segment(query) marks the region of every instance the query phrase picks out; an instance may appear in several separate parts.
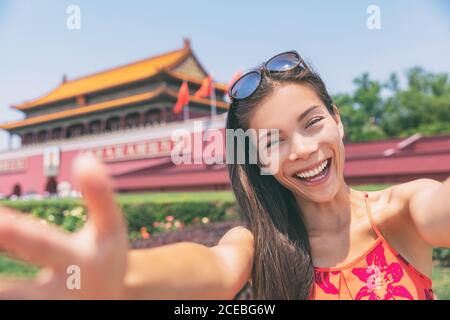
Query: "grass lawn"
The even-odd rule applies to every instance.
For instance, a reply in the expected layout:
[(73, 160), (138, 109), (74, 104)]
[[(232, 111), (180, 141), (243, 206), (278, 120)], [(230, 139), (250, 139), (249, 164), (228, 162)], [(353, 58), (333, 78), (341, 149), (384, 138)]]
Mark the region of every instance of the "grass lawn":
[(370, 184), (368, 185), (363, 185), (351, 186), (353, 189), (361, 191), (368, 191), (368, 192), (380, 190), (387, 188), (391, 185), (389, 184)]
[(438, 267), (434, 267), (433, 270), (432, 281), (433, 279), (433, 290), (434, 292), (440, 300), (450, 300), (450, 268)]
[[(233, 201), (236, 199), (231, 191), (212, 191), (208, 192), (165, 192), (143, 193), (130, 193), (120, 194), (118, 198), (120, 202), (155, 202), (160, 203), (177, 201), (175, 202), (182, 202), (189, 201), (187, 202), (206, 201)], [(366, 185), (353, 186), (351, 187), (357, 190), (374, 191), (389, 187), (391, 185), (385, 184), (379, 185)]]
[[(184, 201), (232, 201), (235, 199), (233, 193), (230, 191), (213, 191), (209, 192), (169, 192), (161, 193), (163, 192), (151, 193), (137, 193), (123, 194), (119, 195), (119, 201), (133, 201), (139, 202), (143, 201), (148, 202), (163, 202), (174, 201), (174, 200), (183, 202)], [(391, 186), (387, 184), (380, 184), (378, 185), (366, 185), (352, 186), (355, 190), (373, 191), (383, 189)]]
[(0, 277), (11, 277), (30, 278), (35, 276), (39, 269), (37, 267), (31, 266), (27, 264), (8, 257), (4, 255), (0, 254)]
[[(131, 203), (136, 202), (150, 202), (154, 203), (177, 202), (192, 202), (215, 201), (234, 201), (234, 194), (230, 191), (201, 191), (197, 192), (157, 192), (135, 193), (126, 193), (118, 194), (118, 201), (122, 203), (123, 202)], [(29, 202), (36, 202), (45, 201), (46, 203), (55, 201), (55, 202), (63, 200), (76, 203), (80, 203), (82, 199), (74, 198), (58, 198), (56, 199), (32, 200), (19, 200), (17, 201)], [(0, 205), (13, 201), (5, 200), (0, 200)]]
[(165, 192), (143, 193), (130, 193), (120, 194), (118, 197), (119, 201), (130, 202), (158, 202), (156, 203), (172, 202), (174, 201), (179, 202), (194, 201), (192, 202), (201, 201), (234, 201), (234, 194), (230, 191), (205, 191), (203, 192)]
[[(144, 200), (147, 201), (154, 201), (159, 202), (172, 201), (175, 199), (178, 201), (193, 201), (216, 200), (234, 200), (234, 196), (231, 191), (211, 191), (209, 192), (172, 192), (140, 193), (127, 193), (119, 195), (119, 200), (140, 201)], [(357, 190), (372, 191), (383, 189), (391, 186), (388, 184), (368, 184), (370, 185), (364, 185), (353, 186), (351, 187)]]

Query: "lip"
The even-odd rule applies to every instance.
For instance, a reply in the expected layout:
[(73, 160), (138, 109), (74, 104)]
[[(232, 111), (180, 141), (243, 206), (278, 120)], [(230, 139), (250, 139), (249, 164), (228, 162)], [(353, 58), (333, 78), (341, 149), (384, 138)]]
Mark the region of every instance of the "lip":
[(313, 165), (307, 168), (302, 169), (295, 172), (294, 173), (292, 176), (295, 177), (298, 172), (301, 172), (311, 170), (315, 168), (321, 164), (326, 160), (330, 161), (333, 158), (331, 157), (325, 159), (321, 161), (320, 161)]
[(327, 173), (324, 179), (322, 180), (310, 182), (307, 181), (297, 177), (296, 179), (300, 180), (300, 184), (301, 183), (308, 187), (313, 187), (325, 184), (329, 179), (329, 178), (331, 175), (332, 165), (332, 158), (330, 158), (331, 160), (328, 161), (331, 161), (327, 164), (328, 170), (327, 168)]

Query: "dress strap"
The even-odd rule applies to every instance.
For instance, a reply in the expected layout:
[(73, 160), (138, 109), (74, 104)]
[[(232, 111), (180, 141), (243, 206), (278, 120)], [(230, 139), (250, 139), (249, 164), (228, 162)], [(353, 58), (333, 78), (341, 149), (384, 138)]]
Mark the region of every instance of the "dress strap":
[(369, 220), (371, 224), (371, 226), (374, 231), (379, 238), (384, 239), (384, 238), (373, 219), (368, 193), (364, 192), (364, 197), (368, 214)]

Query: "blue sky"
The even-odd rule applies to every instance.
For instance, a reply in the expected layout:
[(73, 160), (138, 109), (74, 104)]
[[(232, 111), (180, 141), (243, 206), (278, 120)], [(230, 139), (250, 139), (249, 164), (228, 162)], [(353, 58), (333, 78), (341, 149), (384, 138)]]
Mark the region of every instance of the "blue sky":
[[(393, 70), (400, 73), (413, 66), (420, 65), (431, 71), (450, 73), (450, 0), (387, 1), (348, 0), (344, 1), (198, 1), (147, 1), (29, 0), (0, 0), (0, 122), (21, 119), (23, 114), (10, 109), (10, 105), (35, 98), (47, 92), (59, 84), (63, 73), (67, 74), (69, 79), (112, 67), (181, 47), (183, 37), (189, 37), (195, 54), (217, 81), (228, 82), (237, 68), (246, 69), (281, 51), (295, 49), (317, 69), (324, 79), (331, 93), (353, 90), (352, 79), (364, 72), (369, 72), (373, 78), (384, 81)], [(81, 30), (70, 30), (66, 28), (67, 7), (72, 4), (81, 8)], [(381, 30), (370, 30), (366, 27), (367, 7), (372, 4), (379, 6), (381, 14)], [(0, 131), (0, 150), (6, 147), (6, 134)]]

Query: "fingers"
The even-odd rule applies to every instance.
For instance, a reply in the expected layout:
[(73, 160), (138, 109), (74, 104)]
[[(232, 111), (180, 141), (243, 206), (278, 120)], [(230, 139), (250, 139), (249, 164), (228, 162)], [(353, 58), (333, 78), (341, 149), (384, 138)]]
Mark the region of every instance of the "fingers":
[(26, 279), (27, 280), (0, 280), (0, 300), (13, 300), (40, 299), (44, 299), (44, 290), (42, 290), (42, 286), (34, 281)]
[(84, 154), (79, 156), (75, 160), (73, 170), (74, 179), (79, 188), (82, 192), (89, 212), (89, 217), (94, 224), (98, 234), (100, 237), (115, 234), (122, 232), (125, 226), (123, 215), (116, 201), (113, 186), (113, 182), (109, 175), (105, 166), (91, 154)]
[(20, 300), (29, 299), (54, 299), (62, 296), (62, 289), (56, 288), (60, 290), (55, 290), (53, 282), (51, 280), (53, 276), (53, 272), (49, 269), (42, 269), (35, 279), (4, 279), (0, 278), (0, 300), (9, 299), (22, 299)]
[(20, 213), (14, 212), (12, 209), (0, 207), (0, 250), (5, 250), (15, 256), (38, 265), (51, 267), (57, 269), (66, 268), (68, 264), (73, 263), (74, 254), (74, 250), (71, 246), (72, 241), (70, 235), (65, 233), (56, 227), (43, 224), (38, 220)]

